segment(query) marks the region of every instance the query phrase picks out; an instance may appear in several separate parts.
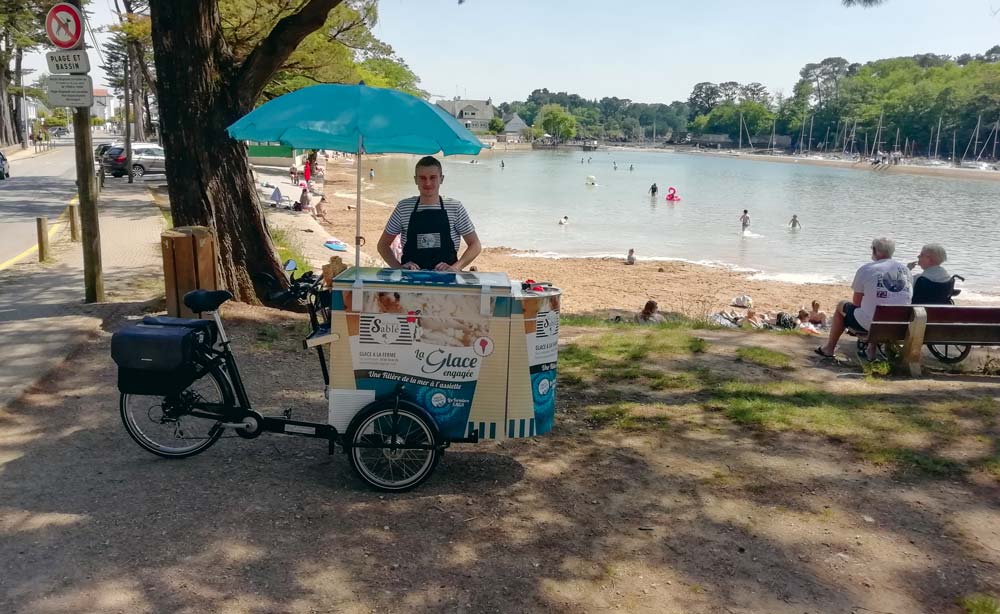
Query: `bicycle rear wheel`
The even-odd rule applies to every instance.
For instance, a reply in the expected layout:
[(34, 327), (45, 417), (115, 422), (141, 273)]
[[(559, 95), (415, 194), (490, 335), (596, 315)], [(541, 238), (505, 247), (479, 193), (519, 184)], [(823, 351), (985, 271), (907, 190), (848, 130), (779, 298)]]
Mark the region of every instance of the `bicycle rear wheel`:
[(229, 382), (217, 368), (212, 368), (205, 376), (197, 380), (180, 393), (166, 397), (122, 393), (120, 400), (121, 417), (127, 433), (142, 447), (148, 451), (166, 458), (184, 458), (200, 453), (216, 442), (224, 431), (218, 419), (195, 416), (190, 413), (201, 404), (222, 404), (230, 407), (236, 404)]

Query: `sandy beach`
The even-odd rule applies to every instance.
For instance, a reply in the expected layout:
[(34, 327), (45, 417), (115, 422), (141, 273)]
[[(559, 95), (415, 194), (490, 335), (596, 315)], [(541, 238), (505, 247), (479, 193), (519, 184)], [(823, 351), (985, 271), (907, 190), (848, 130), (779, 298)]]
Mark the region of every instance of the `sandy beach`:
[[(837, 301), (851, 297), (847, 286), (819, 284), (796, 284), (766, 280), (752, 280), (747, 274), (731, 270), (677, 261), (641, 261), (632, 266), (625, 265), (621, 259), (570, 258), (556, 259), (536, 257), (509, 248), (486, 248), (475, 263), (479, 270), (505, 272), (513, 279), (531, 279), (550, 282), (564, 290), (563, 306), (566, 313), (603, 315), (613, 311), (637, 311), (649, 299), (657, 300), (662, 311), (702, 317), (728, 307), (733, 297), (743, 294), (752, 296), (755, 307), (771, 312), (796, 310), (815, 299), (820, 301), (823, 310), (830, 311)], [(339, 158), (329, 161), (326, 173), (326, 197), (329, 204), (323, 225), (333, 236), (353, 244), (355, 222), (355, 173), (352, 161)], [(394, 205), (365, 197), (363, 192), (362, 233), (367, 242), (364, 252), (378, 259), (376, 244)], [(488, 243), (503, 242), (491, 236)], [(400, 198), (412, 195), (400, 194)]]

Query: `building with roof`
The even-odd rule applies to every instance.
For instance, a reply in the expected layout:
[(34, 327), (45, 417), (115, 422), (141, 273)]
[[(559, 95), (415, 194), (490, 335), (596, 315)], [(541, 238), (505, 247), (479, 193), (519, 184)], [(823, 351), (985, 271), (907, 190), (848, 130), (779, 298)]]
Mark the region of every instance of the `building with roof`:
[(465, 100), (457, 97), (451, 100), (441, 100), (435, 104), (454, 117), (468, 129), (475, 132), (486, 132), (489, 128), (489, 122), (498, 114), (490, 97), (486, 100)]
[(111, 120), (114, 114), (113, 103), (114, 98), (110, 95), (108, 90), (104, 88), (95, 88), (93, 91), (93, 102), (90, 113), (92, 117), (97, 117), (106, 122)]

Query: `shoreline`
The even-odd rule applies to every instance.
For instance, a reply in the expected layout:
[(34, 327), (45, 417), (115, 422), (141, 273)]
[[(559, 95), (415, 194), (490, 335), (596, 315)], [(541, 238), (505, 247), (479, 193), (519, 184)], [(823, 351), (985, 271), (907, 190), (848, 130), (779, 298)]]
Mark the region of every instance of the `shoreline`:
[(850, 160), (841, 160), (795, 156), (786, 154), (772, 155), (736, 152), (732, 150), (722, 150), (694, 149), (689, 147), (651, 148), (620, 146), (612, 146), (605, 149), (619, 151), (632, 151), (681, 154), (686, 155), (701, 155), (724, 158), (787, 164), (802, 164), (890, 174), (899, 174), (993, 181), (1000, 181), (1000, 171), (963, 168), (948, 166), (928, 166), (909, 164), (902, 164), (876, 168), (869, 163)]
[[(600, 315), (624, 311), (638, 311), (647, 300), (657, 300), (661, 310), (701, 318), (729, 308), (733, 297), (744, 294), (751, 295), (756, 310), (794, 312), (816, 300), (820, 301), (822, 310), (830, 314), (838, 301), (851, 299), (849, 284), (782, 281), (768, 278), (768, 272), (745, 270), (725, 264), (703, 264), (680, 259), (640, 260), (634, 265), (624, 265), (624, 257), (581, 257), (545, 254), (507, 247), (486, 246), (474, 264), (482, 271), (506, 272), (512, 279), (531, 279), (550, 282), (564, 292), (563, 306), (567, 313)], [(355, 231), (354, 186), (356, 181), (353, 161), (339, 159), (328, 162), (326, 174), (327, 217), (321, 224), (333, 236), (350, 243)], [(368, 241), (362, 252), (379, 261), (376, 244), (394, 205), (371, 197), (376, 187), (364, 182), (362, 186), (362, 234)], [(981, 305), (1000, 304), (1000, 296), (978, 295), (981, 299), (959, 303)]]

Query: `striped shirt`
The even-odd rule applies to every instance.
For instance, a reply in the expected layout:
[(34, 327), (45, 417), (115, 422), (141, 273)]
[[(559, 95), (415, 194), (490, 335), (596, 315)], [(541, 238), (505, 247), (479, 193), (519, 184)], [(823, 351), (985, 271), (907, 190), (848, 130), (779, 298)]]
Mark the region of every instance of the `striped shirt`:
[[(460, 246), (461, 237), (476, 231), (461, 201), (455, 199), (442, 197), (444, 208), (448, 216), (452, 240), (457, 251)], [(386, 224), (385, 233), (392, 235), (400, 235), (401, 246), (405, 246), (409, 221), (415, 205), (419, 201), (419, 196), (414, 196), (399, 201)], [(437, 201), (431, 204), (420, 204), (419, 208), (420, 212), (431, 209), (436, 209), (441, 206)]]

